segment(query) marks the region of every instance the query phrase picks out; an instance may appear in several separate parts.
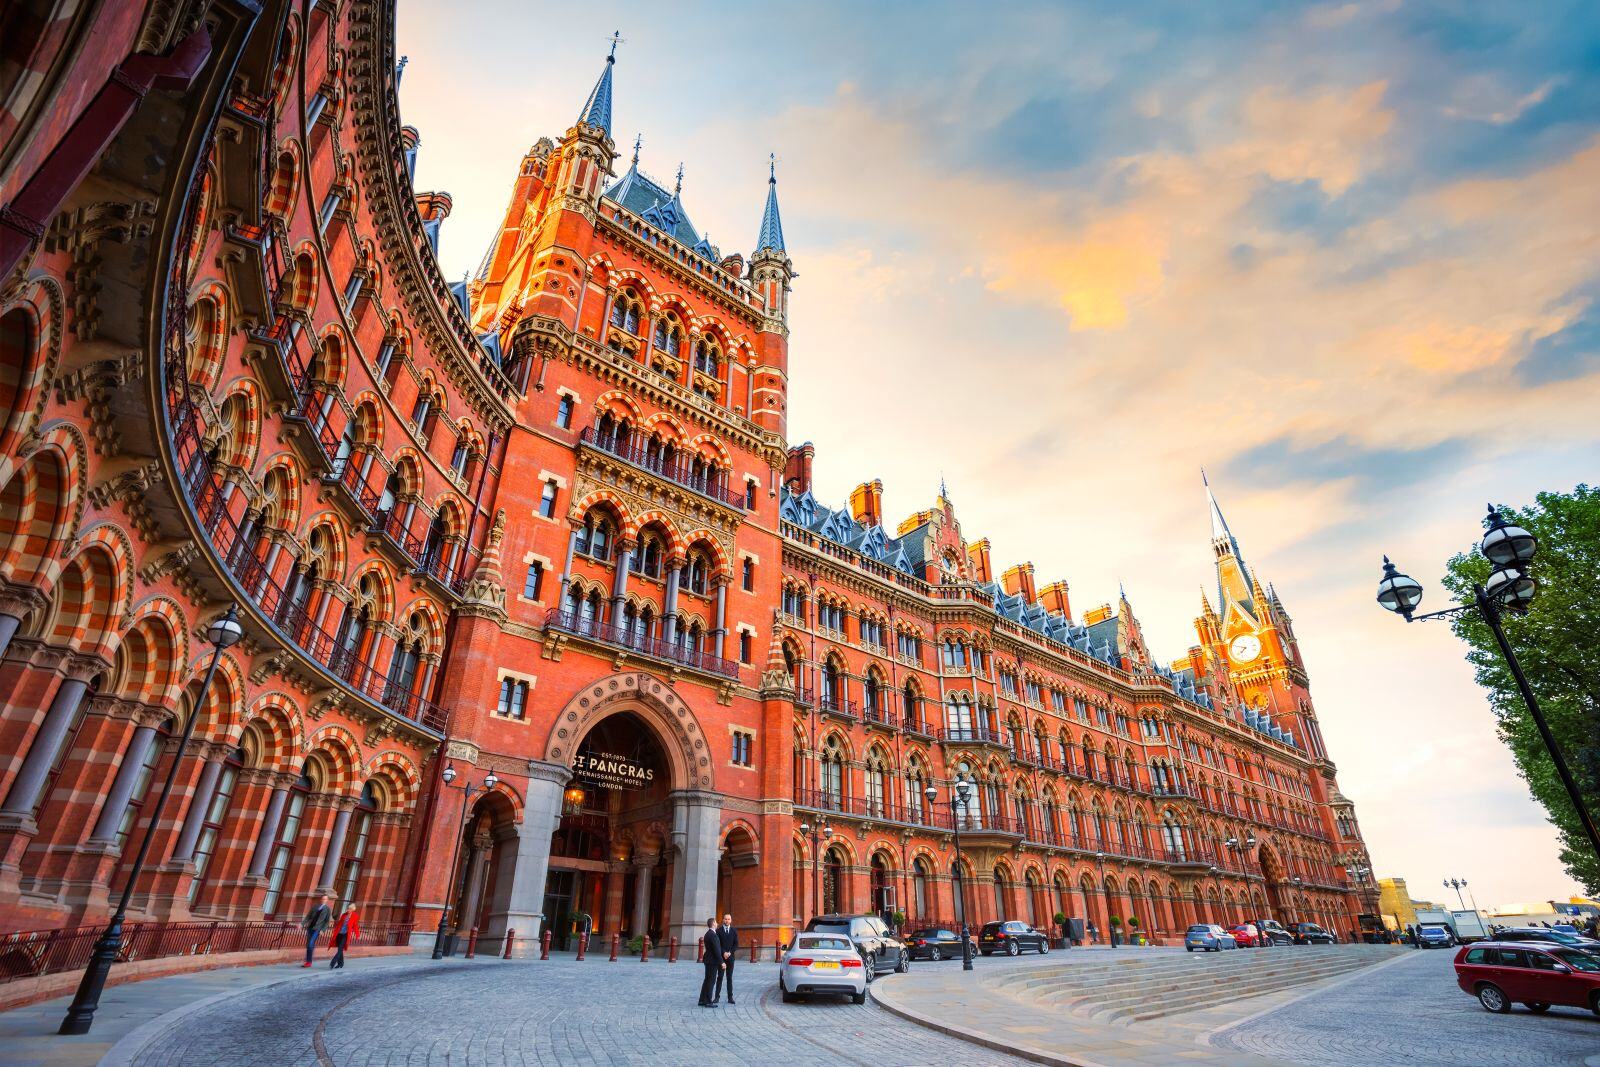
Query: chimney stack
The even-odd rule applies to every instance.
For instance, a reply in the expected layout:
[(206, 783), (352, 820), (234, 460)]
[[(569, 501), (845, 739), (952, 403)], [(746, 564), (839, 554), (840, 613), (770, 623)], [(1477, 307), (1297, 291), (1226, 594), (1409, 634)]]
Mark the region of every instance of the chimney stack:
[(1056, 581), (1043, 588), (1040, 592), (1040, 601), (1047, 611), (1053, 614), (1058, 614), (1070, 620), (1071, 614), (1068, 583), (1064, 581)]
[(974, 580), (980, 583), (985, 583), (993, 581), (990, 553), (990, 542), (985, 538), (969, 545), (967, 551), (974, 575)]
[(1034, 566), (1030, 561), (1009, 568), (1002, 576), (1003, 587), (1007, 593), (1021, 596), (1027, 604), (1032, 604), (1037, 601), (1037, 592), (1035, 587)]
[(869, 483), (863, 483), (853, 490), (850, 497), (850, 504), (853, 516), (857, 522), (865, 526), (881, 525), (883, 521), (882, 499), (883, 487), (881, 480), (876, 479)]
[(815, 450), (811, 442), (806, 442), (788, 450), (784, 476), (785, 483), (796, 496), (812, 490), (812, 467)]

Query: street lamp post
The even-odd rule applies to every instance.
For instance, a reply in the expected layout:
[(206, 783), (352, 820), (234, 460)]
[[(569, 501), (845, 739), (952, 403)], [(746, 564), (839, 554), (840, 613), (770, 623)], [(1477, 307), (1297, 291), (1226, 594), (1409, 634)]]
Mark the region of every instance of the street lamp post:
[(1358, 887), (1358, 897), (1362, 906), (1369, 906), (1367, 883), (1370, 873), (1370, 868), (1359, 863), (1349, 863), (1345, 868), (1348, 874), (1356, 880)]
[(1585, 803), (1501, 624), (1505, 612), (1526, 613), (1537, 591), (1537, 582), (1527, 573), (1538, 544), (1530, 532), (1507, 522), (1490, 504), (1486, 521), (1488, 527), (1479, 549), (1495, 568), (1483, 584), (1474, 583), (1471, 601), (1427, 615), (1414, 615), (1423, 595), (1422, 584), (1397, 569), (1385, 555), (1377, 598), (1380, 605), (1411, 622), (1444, 618), (1455, 618), (1475, 610), (1491, 629), (1596, 857), (1600, 859), (1600, 832)]
[(155, 830), (159, 824), (224, 650), (236, 644), (243, 637), (243, 628), (237, 620), (237, 605), (230, 605), (226, 613), (213, 621), (207, 629), (207, 639), (213, 646), (213, 652), (198, 695), (189, 714), (160, 793), (153, 807), (142, 840), (126, 878), (116, 911), (92, 949), (88, 966), (58, 1031), (61, 1035), (81, 1035), (89, 1032), (112, 965), (116, 960), (121, 947), (121, 935), (132, 893), (142, 871)]
[(813, 887), (813, 900), (814, 914), (822, 914), (820, 895), (820, 871), (821, 865), (820, 842), (830, 840), (834, 832), (830, 824), (824, 819), (820, 827), (812, 824), (808, 821), (802, 822), (800, 829), (802, 835), (809, 837), (812, 847)]
[(1443, 881), (1444, 888), (1455, 889), (1458, 897), (1458, 903), (1463, 911), (1466, 909), (1466, 904), (1462, 894), (1462, 889), (1467, 887), (1468, 884), (1466, 879), (1449, 878)]
[[(961, 875), (961, 861), (960, 826), (965, 809), (973, 791), (973, 784), (966, 777), (958, 777), (953, 785), (950, 800), (955, 853), (953, 885), (958, 924), (962, 941), (963, 971), (973, 971), (972, 948), (968, 926), (966, 921), (964, 896), (965, 882)], [(930, 782), (923, 791), (931, 811), (937, 802), (938, 789)]]
[(443, 959), (447, 922), (453, 925), (452, 933), (459, 933), (460, 915), (455, 899), (455, 885), (457, 861), (461, 849), (465, 818), (475, 792), (492, 790), (498, 784), (498, 778), (492, 771), (487, 773), (481, 786), (467, 781), (460, 786), (452, 785), (458, 774), (452, 764), (446, 764), (441, 773), (443, 786), (463, 791), (463, 800), (458, 818), (458, 832), (455, 845), (452, 850), (450, 871), (446, 887), (447, 899), (437, 928), (431, 959)]

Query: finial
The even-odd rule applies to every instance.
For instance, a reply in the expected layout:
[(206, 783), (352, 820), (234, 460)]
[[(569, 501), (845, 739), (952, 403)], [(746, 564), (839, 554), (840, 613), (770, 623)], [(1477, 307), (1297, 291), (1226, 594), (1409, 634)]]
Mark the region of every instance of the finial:
[(769, 184), (775, 184), (775, 153), (769, 153)]
[(617, 46), (622, 42), (620, 31), (615, 31), (611, 39), (611, 44), (610, 51), (607, 58), (607, 63), (614, 63)]
[(633, 147), (632, 166), (637, 167), (640, 157), (640, 152), (642, 144), (642, 134), (637, 134)]
[(948, 500), (948, 492), (944, 474), (941, 471), (940, 480), (940, 497), (943, 499)]
[(684, 166), (681, 161), (677, 170), (674, 194), (676, 197), (681, 191), (681, 187), (683, 182), (684, 170)]
[(404, 70), (409, 61), (408, 55), (402, 55), (396, 64), (395, 75), (396, 84), (398, 85)]

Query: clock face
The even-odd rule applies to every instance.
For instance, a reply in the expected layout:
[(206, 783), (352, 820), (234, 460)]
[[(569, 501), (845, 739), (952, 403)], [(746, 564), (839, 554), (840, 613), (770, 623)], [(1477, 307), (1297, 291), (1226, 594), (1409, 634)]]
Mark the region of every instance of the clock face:
[(1240, 663), (1247, 663), (1252, 661), (1260, 654), (1261, 646), (1259, 638), (1252, 634), (1242, 634), (1234, 639), (1229, 646), (1230, 655), (1233, 660)]

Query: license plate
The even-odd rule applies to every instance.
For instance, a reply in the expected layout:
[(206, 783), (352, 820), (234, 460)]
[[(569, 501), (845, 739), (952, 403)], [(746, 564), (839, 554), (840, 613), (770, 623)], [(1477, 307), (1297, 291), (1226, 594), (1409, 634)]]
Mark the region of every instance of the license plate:
[(828, 962), (827, 961), (814, 963), (814, 968), (820, 970), (837, 970), (841, 969), (839, 962)]

